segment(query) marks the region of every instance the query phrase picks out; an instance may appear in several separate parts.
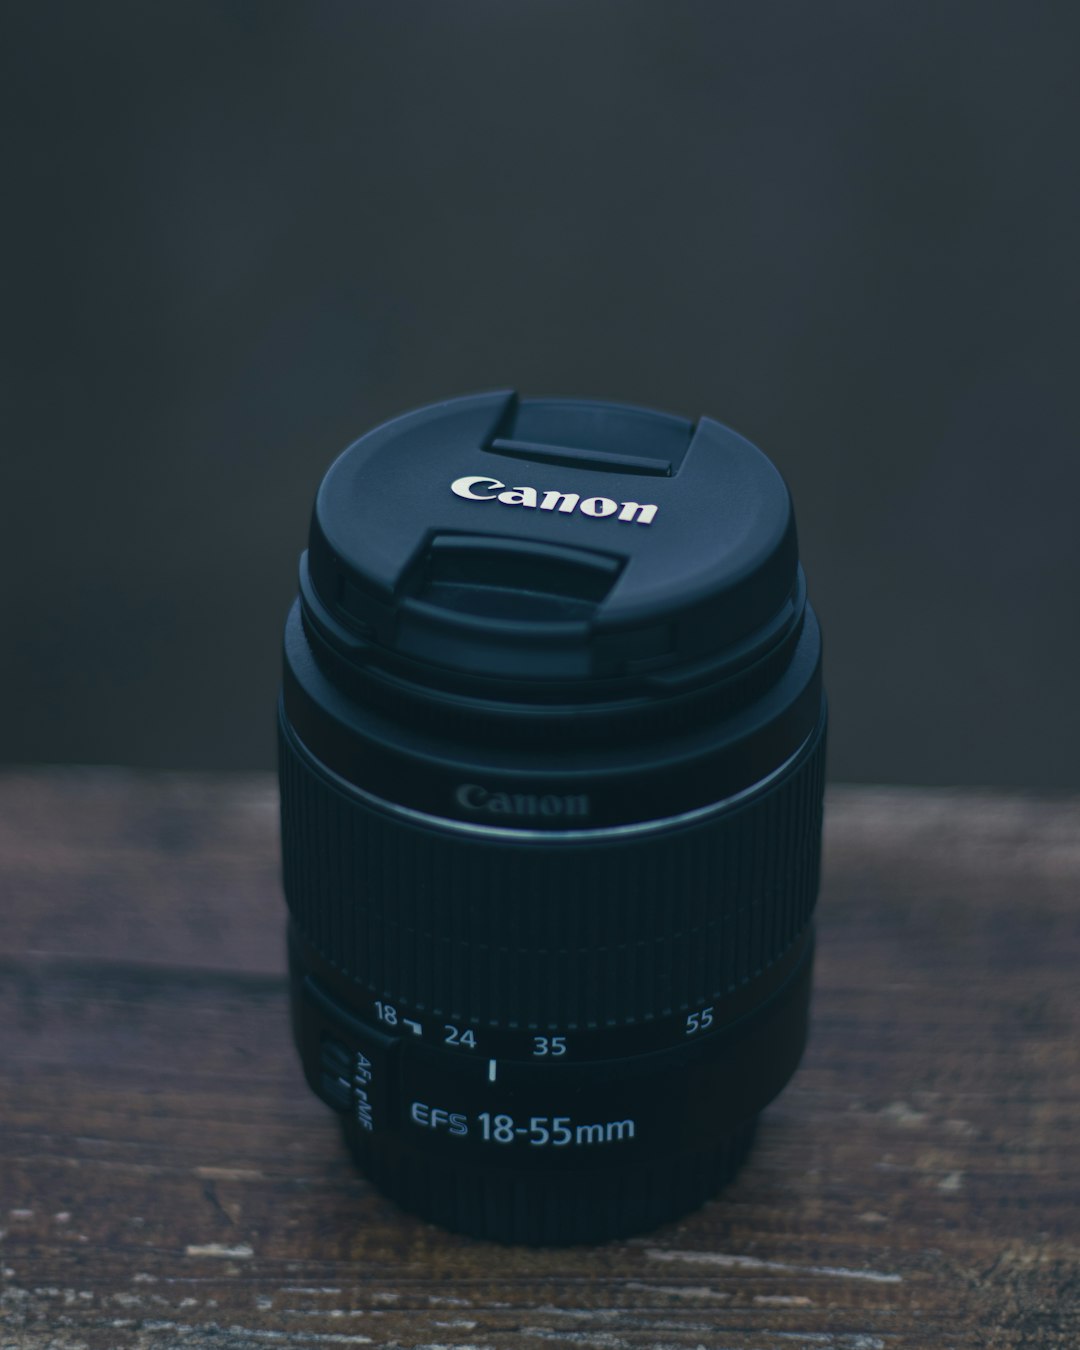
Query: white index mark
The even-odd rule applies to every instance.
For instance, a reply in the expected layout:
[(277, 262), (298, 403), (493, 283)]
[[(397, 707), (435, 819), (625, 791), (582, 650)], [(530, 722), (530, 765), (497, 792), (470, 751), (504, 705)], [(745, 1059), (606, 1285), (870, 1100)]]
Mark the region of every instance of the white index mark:
[(496, 1059), (489, 1059), (488, 1072), (488, 1080), (492, 1082), (496, 1081)]
[(419, 1023), (408, 1019), (402, 1018), (401, 1020), (405, 1025), (410, 1027), (415, 1035), (422, 1035), (422, 1025)]

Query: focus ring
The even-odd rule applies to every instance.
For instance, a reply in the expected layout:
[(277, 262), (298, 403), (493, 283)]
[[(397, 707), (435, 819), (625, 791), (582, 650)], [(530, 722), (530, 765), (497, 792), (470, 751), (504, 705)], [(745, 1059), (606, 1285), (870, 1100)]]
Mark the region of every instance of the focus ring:
[(373, 994), (468, 1025), (562, 1027), (626, 1025), (709, 1003), (743, 984), (783, 954), (811, 917), (818, 887), (824, 747), (824, 713), (816, 731), (786, 774), (736, 806), (660, 831), (576, 840), (476, 837), (374, 807), (321, 771), (279, 719), (284, 890), (297, 929), (327, 961)]

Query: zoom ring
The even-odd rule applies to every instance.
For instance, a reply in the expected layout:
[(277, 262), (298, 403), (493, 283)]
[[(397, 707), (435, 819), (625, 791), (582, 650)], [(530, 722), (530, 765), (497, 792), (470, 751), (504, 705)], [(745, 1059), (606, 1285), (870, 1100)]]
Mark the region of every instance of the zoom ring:
[(376, 808), (321, 773), (285, 726), (279, 726), (284, 889), (296, 928), (326, 960), (373, 994), (465, 1025), (563, 1027), (621, 1025), (664, 1016), (721, 998), (767, 967), (800, 935), (811, 916), (818, 888), (825, 717), (786, 775), (736, 806), (666, 829), (571, 841), (546, 837), (535, 841), (470, 834)]

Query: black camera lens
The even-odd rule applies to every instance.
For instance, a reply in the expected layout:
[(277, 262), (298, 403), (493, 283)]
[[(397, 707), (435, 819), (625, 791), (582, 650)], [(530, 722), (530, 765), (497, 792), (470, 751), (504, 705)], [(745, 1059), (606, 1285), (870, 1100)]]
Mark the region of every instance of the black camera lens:
[(759, 1115), (793, 1074), (805, 1046), (819, 868), (825, 724), (819, 627), (807, 599), (788, 489), (768, 458), (724, 425), (608, 403), (536, 399), (498, 391), (415, 410), (366, 434), (335, 460), (318, 489), (297, 600), (286, 623), (279, 751), (284, 889), (288, 904), (294, 1033), (310, 1087), (342, 1116), (347, 1141), (364, 1175), (406, 1209), (451, 1229), (511, 1243), (590, 1243), (646, 1230), (695, 1208), (733, 1176), (748, 1151)]

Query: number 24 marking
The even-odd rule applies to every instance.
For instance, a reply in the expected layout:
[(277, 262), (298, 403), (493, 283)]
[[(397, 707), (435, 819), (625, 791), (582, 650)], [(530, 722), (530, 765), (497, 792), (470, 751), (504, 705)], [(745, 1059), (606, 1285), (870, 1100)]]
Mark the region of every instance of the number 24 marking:
[(476, 1047), (475, 1033), (470, 1029), (461, 1030), (455, 1026), (447, 1024), (443, 1027), (445, 1032), (444, 1043), (472, 1049)]

